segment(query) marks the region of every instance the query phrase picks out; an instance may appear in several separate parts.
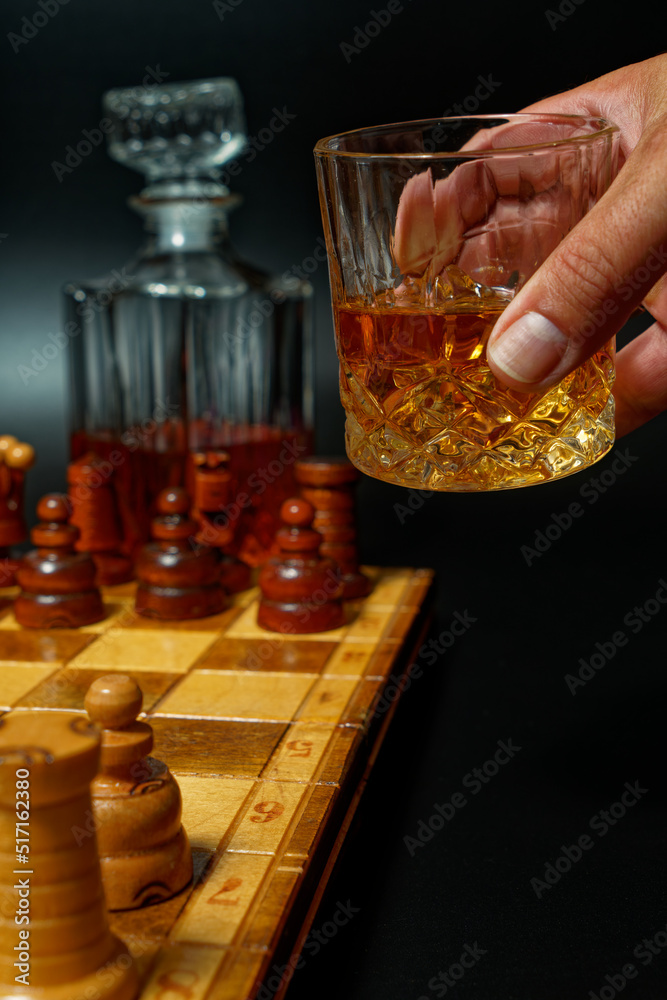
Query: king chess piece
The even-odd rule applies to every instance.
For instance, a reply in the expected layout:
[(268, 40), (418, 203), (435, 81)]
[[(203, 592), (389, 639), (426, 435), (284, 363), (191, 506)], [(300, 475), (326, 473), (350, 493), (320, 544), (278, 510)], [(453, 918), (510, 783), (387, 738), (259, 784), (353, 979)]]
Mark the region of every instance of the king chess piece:
[(187, 886), (192, 878), (192, 859), (189, 842), (181, 823), (181, 796), (179, 788), (166, 764), (148, 755), (153, 748), (153, 731), (148, 723), (136, 721), (142, 705), (142, 692), (134, 680), (124, 674), (112, 674), (95, 679), (86, 694), (85, 707), (91, 719), (103, 729), (100, 772), (91, 785), (93, 808), (104, 888), (108, 908), (112, 911), (138, 908), (171, 898)]
[(284, 526), (276, 533), (276, 541), (280, 549), (279, 555), (269, 559), (260, 572), (259, 583), (262, 594), (258, 610), (258, 624), (265, 629), (303, 634), (321, 632), (340, 627), (345, 621), (342, 603), (342, 587), (339, 568), (333, 560), (318, 555), (322, 537), (311, 527), (315, 511), (307, 499), (295, 498), (283, 502), (280, 513)]
[(121, 551), (123, 537), (113, 484), (114, 467), (110, 461), (101, 459), (92, 451), (68, 464), (67, 475), (72, 512), (70, 520), (79, 530), (80, 534), (75, 546), (76, 550), (90, 553), (97, 568), (97, 583), (106, 586), (124, 583), (134, 579), (134, 569), (132, 559)]
[(38, 503), (37, 512), (40, 521), (31, 532), (31, 539), (36, 548), (23, 557), (17, 571), (17, 581), (22, 589), (16, 600), (14, 609), (17, 622), (22, 626), (37, 628), (64, 627), (78, 627), (98, 622), (106, 616), (100, 593), (95, 584), (96, 568), (90, 554), (74, 552), (74, 546), (80, 531), (68, 522), (70, 505), (66, 495), (54, 493), (45, 495)]
[(220, 583), (229, 594), (247, 590), (251, 585), (251, 570), (248, 565), (223, 550), (234, 541), (235, 532), (228, 513), (235, 501), (234, 492), (234, 478), (229, 469), (229, 455), (223, 451), (196, 452), (192, 456), (194, 486), (192, 515), (199, 525), (197, 540), (218, 549), (220, 562)]
[(369, 595), (372, 584), (359, 568), (355, 514), (354, 487), (360, 475), (356, 468), (345, 458), (325, 458), (311, 457), (295, 462), (295, 477), (301, 488), (301, 495), (312, 504), (315, 510), (313, 526), (322, 536), (321, 555), (330, 557), (339, 565), (342, 577), (344, 599), (360, 598)]
[(24, 483), (26, 471), (34, 464), (35, 454), (31, 445), (18, 441), (13, 435), (2, 435), (0, 439), (0, 588), (14, 585), (16, 581), (16, 573), (20, 560), (11, 556), (10, 547), (25, 540), (27, 532), (23, 509)]
[[(100, 752), (100, 732), (79, 712), (25, 710), (8, 714), (0, 720), (0, 832), (4, 851), (16, 840), (17, 855), (1, 854), (0, 876), (0, 994), (4, 1000), (63, 1000), (92, 997), (102, 1000), (133, 1000), (139, 990), (136, 968), (127, 948), (110, 932), (95, 835), (90, 829), (91, 806), (90, 783), (96, 773)], [(29, 921), (21, 923), (14, 917), (23, 911), (29, 914)]]
[(190, 505), (189, 494), (181, 486), (161, 490), (156, 502), (158, 514), (152, 521), (151, 531), (154, 541), (144, 546), (140, 551), (135, 568), (138, 581), (135, 606), (137, 612), (148, 617), (164, 620), (182, 620), (198, 618), (216, 614), (223, 610), (226, 602), (225, 593), (219, 581), (219, 566), (216, 551), (210, 547), (197, 543), (195, 537), (198, 531), (198, 524), (188, 516)]

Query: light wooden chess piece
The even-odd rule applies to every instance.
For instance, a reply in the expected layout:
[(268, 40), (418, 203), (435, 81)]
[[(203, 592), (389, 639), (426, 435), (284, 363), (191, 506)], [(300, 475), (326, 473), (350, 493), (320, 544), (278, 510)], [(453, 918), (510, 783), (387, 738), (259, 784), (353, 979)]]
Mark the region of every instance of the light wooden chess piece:
[(91, 801), (89, 784), (97, 769), (100, 751), (100, 732), (79, 713), (25, 710), (9, 714), (0, 721), (0, 995), (3, 999), (56, 1000), (92, 997), (102, 1000), (132, 1000), (139, 989), (134, 961), (120, 941), (110, 932), (103, 890), (95, 834), (90, 832)]
[(153, 747), (153, 730), (147, 723), (135, 721), (143, 701), (142, 692), (134, 680), (124, 674), (109, 674), (94, 681), (86, 694), (85, 707), (91, 719), (103, 728), (100, 772), (92, 784), (93, 812), (99, 847), (102, 876), (108, 908), (113, 911), (138, 908), (171, 898), (188, 885), (192, 877), (192, 859), (188, 839), (181, 824), (181, 797), (179, 788), (166, 764), (148, 755)]
[(24, 517), (23, 504), (25, 472), (34, 464), (35, 454), (31, 445), (18, 441), (13, 435), (2, 435), (0, 439), (0, 587), (12, 586), (15, 582), (15, 574), (20, 560), (11, 557), (10, 547), (24, 541), (27, 536), (27, 529)]
[(38, 628), (63, 627), (74, 628), (94, 623), (106, 617), (100, 593), (95, 584), (96, 566), (88, 553), (75, 553), (74, 546), (79, 534), (78, 528), (68, 523), (70, 505), (67, 496), (54, 493), (45, 495), (38, 503), (37, 511), (40, 521), (31, 532), (31, 540), (37, 548), (22, 558), (17, 571), (17, 580), (22, 589), (16, 600), (14, 609), (17, 622), (22, 626)]

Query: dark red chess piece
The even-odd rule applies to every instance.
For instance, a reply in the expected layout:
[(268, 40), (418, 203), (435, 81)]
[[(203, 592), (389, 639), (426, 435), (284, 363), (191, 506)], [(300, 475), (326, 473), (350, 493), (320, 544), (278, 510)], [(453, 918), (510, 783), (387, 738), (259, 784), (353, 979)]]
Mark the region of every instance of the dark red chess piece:
[(67, 496), (54, 493), (45, 495), (38, 503), (37, 512), (40, 522), (31, 532), (31, 540), (37, 548), (22, 558), (17, 571), (17, 580), (22, 589), (15, 603), (15, 618), (21, 626), (38, 628), (61, 627), (77, 627), (94, 623), (104, 618), (105, 613), (100, 593), (95, 584), (96, 567), (89, 553), (76, 553), (73, 548), (80, 532), (75, 526), (67, 523), (71, 508)]
[(154, 541), (140, 549), (135, 568), (138, 581), (135, 606), (137, 612), (148, 617), (164, 620), (182, 620), (204, 617), (218, 613), (225, 608), (225, 593), (219, 582), (219, 565), (215, 550), (194, 541), (199, 525), (189, 517), (190, 502), (188, 493), (181, 486), (163, 489), (158, 496), (156, 506), (159, 513), (152, 521), (151, 531)]
[(85, 551), (90, 553), (97, 567), (97, 583), (103, 585), (114, 585), (130, 581), (135, 577), (132, 559), (120, 551), (123, 541), (122, 528), (118, 514), (112, 480), (115, 470), (111, 462), (102, 460), (92, 451), (68, 464), (67, 474), (72, 512), (70, 522), (78, 527), (80, 534), (75, 546), (78, 551)]
[(24, 481), (26, 471), (33, 465), (35, 454), (31, 445), (19, 441), (12, 435), (2, 435), (0, 439), (0, 587), (14, 586), (16, 579), (16, 573), (20, 560), (11, 556), (11, 547), (23, 541), (27, 536), (27, 528), (24, 517), (23, 508)]
[(322, 536), (321, 555), (330, 557), (339, 565), (342, 576), (344, 599), (365, 597), (371, 590), (371, 581), (359, 570), (358, 553), (356, 539), (354, 487), (360, 475), (355, 467), (345, 458), (325, 458), (311, 457), (295, 462), (295, 477), (301, 488), (302, 496), (312, 504), (315, 510), (313, 526)]
[(197, 540), (218, 550), (220, 565), (220, 582), (228, 593), (236, 593), (251, 587), (251, 568), (223, 550), (233, 542), (235, 533), (227, 512), (234, 502), (234, 478), (228, 467), (230, 455), (222, 450), (192, 453), (193, 475), (193, 504), (192, 515), (199, 525)]
[(314, 509), (307, 500), (300, 498), (287, 500), (281, 505), (280, 515), (284, 525), (275, 535), (281, 554), (268, 560), (260, 572), (259, 583), (262, 595), (258, 611), (258, 625), (269, 630), (304, 634), (326, 631), (344, 625), (344, 613), (341, 600), (342, 592), (339, 568), (332, 559), (319, 557), (319, 549), (322, 539), (319, 533), (312, 528)]

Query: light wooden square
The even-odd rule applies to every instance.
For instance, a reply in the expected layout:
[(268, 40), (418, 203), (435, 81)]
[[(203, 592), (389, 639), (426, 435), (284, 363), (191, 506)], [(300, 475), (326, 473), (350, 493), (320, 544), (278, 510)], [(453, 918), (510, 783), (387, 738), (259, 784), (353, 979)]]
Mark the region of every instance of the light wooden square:
[(192, 847), (215, 851), (254, 786), (253, 780), (214, 778), (207, 778), (187, 775), (175, 776), (181, 790), (183, 803), (182, 822)]
[(313, 780), (331, 738), (332, 730), (330, 726), (306, 723), (295, 723), (288, 729), (262, 774), (262, 778), (284, 781), (296, 781), (307, 782)]
[(191, 941), (205, 944), (224, 945), (232, 944), (273, 860), (272, 855), (264, 855), (237, 853), (224, 853), (210, 876), (195, 892), (173, 929), (170, 938), (175, 941)]
[(0, 709), (8, 711), (16, 702), (58, 669), (58, 664), (45, 665), (41, 663), (29, 663), (15, 664), (0, 661), (0, 670), (2, 678), (0, 690)]
[(349, 701), (357, 687), (358, 683), (357, 679), (332, 676), (322, 676), (313, 687), (299, 714), (300, 721), (338, 723), (341, 718)]
[(228, 851), (271, 854), (277, 851), (281, 841), (305, 794), (308, 786), (293, 782), (271, 782), (259, 781), (252, 799), (227, 848)]
[(304, 674), (288, 674), (276, 672), (254, 673), (197, 669), (192, 671), (183, 681), (166, 696), (155, 715), (170, 715), (249, 720), (291, 721), (316, 679), (316, 675)]
[(99, 636), (94, 643), (76, 656), (69, 665), (76, 667), (116, 670), (145, 670), (184, 673), (215, 640), (215, 634), (202, 632), (182, 632), (166, 629), (159, 631), (142, 631), (138, 629), (129, 630), (112, 628)]
[(358, 677), (363, 676), (373, 653), (376, 648), (376, 644), (371, 642), (357, 641), (353, 641), (341, 643), (327, 661), (324, 673), (328, 675), (338, 675), (352, 677)]
[(141, 1000), (165, 1000), (165, 996), (181, 996), (191, 1000), (203, 1000), (226, 953), (225, 949), (181, 944), (160, 951), (155, 967), (141, 993)]

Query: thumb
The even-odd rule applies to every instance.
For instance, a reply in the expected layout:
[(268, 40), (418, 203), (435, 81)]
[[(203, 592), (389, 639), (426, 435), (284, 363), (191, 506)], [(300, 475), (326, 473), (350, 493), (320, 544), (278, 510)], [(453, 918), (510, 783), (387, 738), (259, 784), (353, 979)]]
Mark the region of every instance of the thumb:
[(614, 336), (667, 268), (667, 187), (664, 183), (664, 164), (667, 157), (667, 131), (663, 120), (645, 133), (606, 194), (556, 248), (502, 314), (491, 333), (487, 347), (487, 360), (492, 371), (503, 383), (520, 391), (541, 393), (561, 380)]

